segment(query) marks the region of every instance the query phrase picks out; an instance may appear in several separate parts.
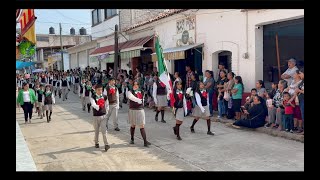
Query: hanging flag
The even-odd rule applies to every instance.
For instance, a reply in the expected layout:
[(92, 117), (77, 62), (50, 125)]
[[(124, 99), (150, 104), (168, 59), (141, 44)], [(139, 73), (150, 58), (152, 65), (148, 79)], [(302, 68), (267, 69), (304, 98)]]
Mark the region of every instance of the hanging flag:
[[(33, 45), (36, 44), (35, 24), (35, 22), (36, 18), (34, 13), (34, 9), (25, 9), (21, 12), (21, 16), (19, 17), (20, 21), (21, 29), (21, 38), (22, 36), (25, 40), (26, 39), (32, 43)], [(18, 11), (15, 13), (18, 14)]]
[(175, 97), (174, 99), (172, 84), (171, 80), (167, 72), (167, 68), (164, 57), (162, 48), (159, 42), (159, 38), (156, 34), (155, 41), (155, 49), (158, 61), (158, 72), (159, 70), (158, 76), (159, 74), (159, 79), (166, 87), (169, 94), (170, 99), (170, 103), (171, 107), (174, 107)]

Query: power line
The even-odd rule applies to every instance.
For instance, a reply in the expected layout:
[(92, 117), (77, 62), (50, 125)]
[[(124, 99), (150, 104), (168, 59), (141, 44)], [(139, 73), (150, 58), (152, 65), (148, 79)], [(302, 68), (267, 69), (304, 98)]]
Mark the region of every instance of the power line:
[[(38, 23), (51, 24), (60, 24), (56, 22), (49, 22), (39, 21), (35, 21)], [(82, 24), (68, 23), (60, 23), (62, 24), (75, 25), (89, 25), (87, 24)], [(87, 26), (85, 27), (90, 27), (91, 29), (91, 26)]]
[(76, 19), (66, 16), (64, 14), (57, 10), (54, 10), (64, 17), (74, 21), (77, 21), (84, 24), (88, 24), (88, 25), (91, 23), (85, 23)]

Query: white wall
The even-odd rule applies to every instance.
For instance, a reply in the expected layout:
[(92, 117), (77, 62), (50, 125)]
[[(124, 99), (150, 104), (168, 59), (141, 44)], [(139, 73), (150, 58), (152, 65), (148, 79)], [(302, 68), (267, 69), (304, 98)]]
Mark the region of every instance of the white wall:
[[(251, 10), (247, 12), (241, 12), (240, 10), (222, 9), (217, 10), (211, 9), (213, 10), (198, 10), (196, 18), (196, 43), (204, 43), (204, 55), (203, 70), (209, 69), (215, 72), (217, 71), (218, 61), (218, 57), (217, 53), (227, 50), (232, 52), (232, 71), (237, 75), (241, 75), (244, 82), (246, 92), (250, 91), (251, 88), (255, 87), (255, 82), (260, 79), (263, 79), (263, 26), (259, 29), (256, 28), (257, 25), (264, 25), (303, 17), (304, 13), (304, 10)], [(243, 54), (247, 52), (249, 55), (248, 59), (243, 58)]]
[(79, 63), (79, 67), (82, 69), (86, 69), (84, 68), (88, 66), (87, 60), (87, 56), (86, 51), (82, 51), (78, 53)]
[(113, 17), (112, 18), (105, 21), (104, 14), (104, 9), (99, 9), (100, 11), (100, 18), (102, 21), (101, 23), (92, 27), (91, 30), (92, 39), (94, 40), (100, 37), (106, 36), (113, 33), (116, 24), (119, 24), (119, 17), (118, 15)]
[(78, 54), (75, 53), (71, 54), (70, 65), (70, 66), (72, 69), (77, 68), (78, 64), (77, 59), (77, 55)]

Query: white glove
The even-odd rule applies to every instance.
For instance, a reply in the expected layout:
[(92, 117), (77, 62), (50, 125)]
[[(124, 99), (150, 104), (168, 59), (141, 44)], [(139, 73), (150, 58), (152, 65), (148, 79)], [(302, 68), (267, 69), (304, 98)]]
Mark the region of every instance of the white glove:
[(203, 114), (205, 111), (206, 110), (202, 107), (200, 107), (200, 108)]
[(190, 96), (191, 91), (191, 87), (189, 87), (188, 89), (187, 87), (186, 94), (189, 94)]
[(167, 100), (170, 100), (170, 94), (168, 92), (167, 96)]
[(141, 104), (142, 104), (142, 99), (139, 99), (139, 102), (136, 103)]

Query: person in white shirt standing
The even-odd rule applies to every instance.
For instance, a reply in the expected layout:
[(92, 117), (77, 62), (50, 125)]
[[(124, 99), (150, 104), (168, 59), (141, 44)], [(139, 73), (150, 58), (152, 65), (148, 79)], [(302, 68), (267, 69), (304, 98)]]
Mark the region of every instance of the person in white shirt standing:
[(292, 58), (288, 60), (288, 68), (281, 76), (282, 79), (287, 81), (287, 84), (290, 85), (293, 79), (293, 75), (295, 74), (298, 69), (296, 66), (296, 60), (293, 58)]

